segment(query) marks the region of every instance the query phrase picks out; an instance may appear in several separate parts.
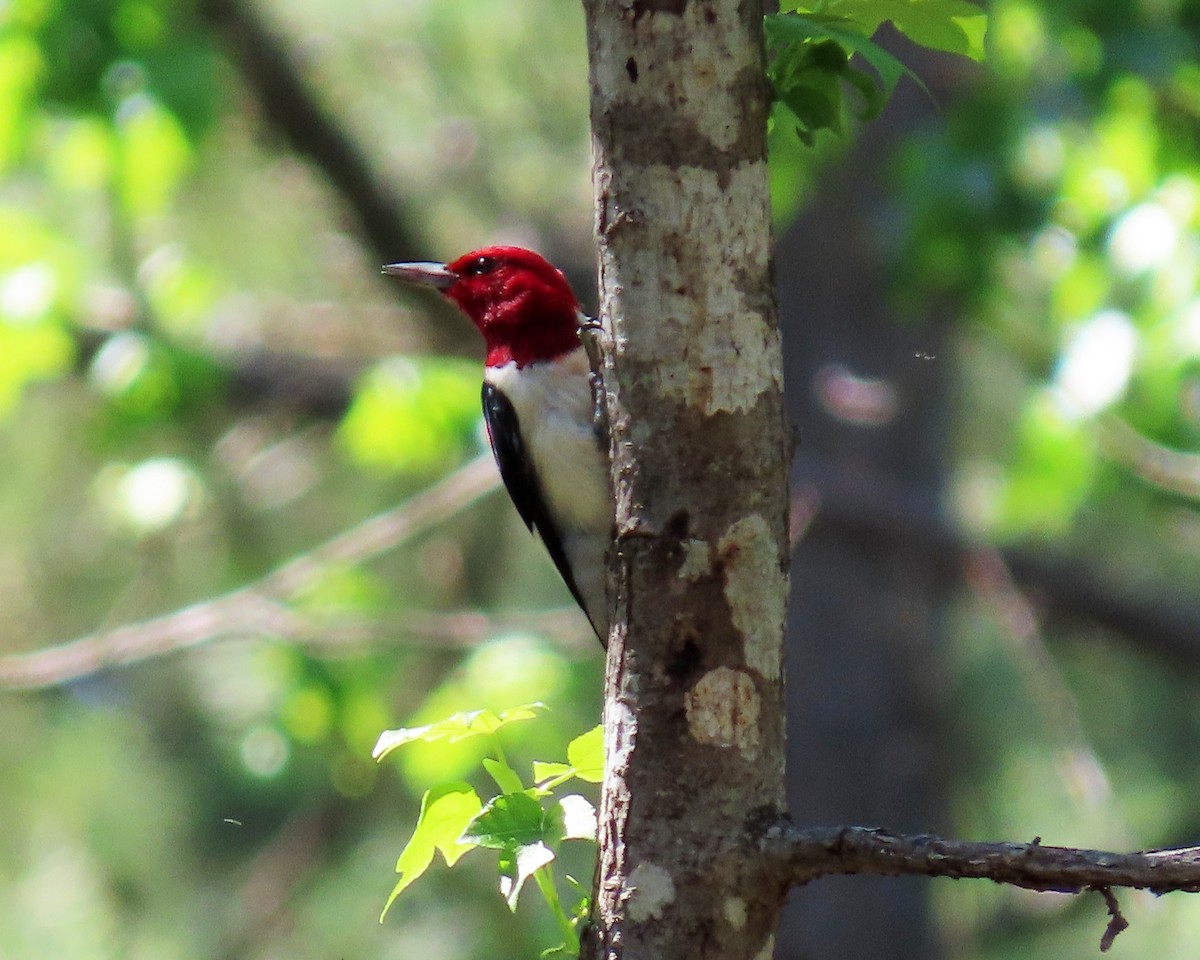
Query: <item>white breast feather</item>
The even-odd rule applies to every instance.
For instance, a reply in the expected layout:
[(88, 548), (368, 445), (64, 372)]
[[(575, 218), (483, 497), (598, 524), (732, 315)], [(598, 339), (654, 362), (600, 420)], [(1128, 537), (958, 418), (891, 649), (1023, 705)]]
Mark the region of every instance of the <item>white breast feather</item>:
[(593, 426), (589, 366), (582, 347), (560, 361), (534, 364), (518, 369), (514, 363), (487, 368), (484, 377), (509, 399), (518, 420), (522, 442), (538, 474), (549, 511), (561, 535), (563, 547), (590, 616), (604, 637), (608, 633), (604, 590), (606, 550), (613, 512), (609, 491), (607, 453), (600, 448)]
[(518, 369), (514, 363), (488, 368), (484, 376), (508, 398), (518, 418), (522, 441), (541, 480), (549, 511), (564, 528), (591, 528), (606, 532), (612, 518), (607, 486), (608, 464), (598, 444), (592, 423), (592, 403), (586, 354), (581, 348), (560, 361), (534, 364)]

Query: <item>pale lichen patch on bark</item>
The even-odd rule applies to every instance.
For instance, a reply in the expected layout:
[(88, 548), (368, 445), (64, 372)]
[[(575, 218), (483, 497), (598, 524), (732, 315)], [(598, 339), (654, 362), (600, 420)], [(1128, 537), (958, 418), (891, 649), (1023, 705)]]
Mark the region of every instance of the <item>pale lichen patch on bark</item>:
[(679, 569), (678, 577), (689, 580), (695, 580), (707, 575), (712, 571), (712, 561), (710, 548), (708, 543), (701, 539), (690, 538), (682, 541), (683, 560)]
[(748, 917), (746, 902), (739, 897), (730, 897), (725, 900), (723, 907), (723, 912), (726, 920), (735, 929), (741, 930), (746, 924)]
[(781, 668), (778, 637), (785, 616), (786, 596), (780, 588), (781, 576), (777, 545), (770, 526), (761, 515), (752, 514), (736, 521), (719, 541), (718, 554), (723, 560), (724, 592), (734, 625), (743, 637), (745, 663), (768, 680), (778, 678)]
[(660, 917), (665, 907), (675, 900), (675, 887), (671, 877), (665, 869), (651, 862), (644, 862), (637, 865), (628, 875), (623, 898), (627, 903), (627, 911), (630, 919), (639, 922)]
[(766, 939), (763, 947), (756, 955), (754, 960), (772, 960), (774, 955), (775, 939), (774, 935), (769, 935)]
[[(657, 377), (659, 391), (707, 414), (745, 412), (755, 407), (764, 391), (778, 388), (782, 381), (778, 331), (761, 312), (761, 299), (740, 288), (739, 277), (766, 273), (769, 253), (761, 237), (738, 225), (748, 208), (762, 199), (762, 165), (748, 162), (723, 175), (700, 167), (671, 168), (663, 165), (647, 167), (627, 194), (627, 202), (638, 209), (658, 237), (629, 259), (620, 303), (634, 286), (655, 290), (656, 316), (652, 340), (637, 343), (635, 353), (650, 377)], [(695, 244), (692, 238), (706, 234), (730, 236), (729, 242), (717, 248)], [(674, 354), (659, 364), (650, 353), (666, 348)], [(618, 340), (616, 351), (635, 346)], [(725, 323), (711, 322), (714, 317), (727, 318)], [(678, 363), (681, 350), (687, 363)]]
[(760, 698), (752, 678), (746, 673), (723, 666), (708, 672), (688, 692), (685, 699), (686, 716), (691, 736), (700, 743), (724, 747), (736, 747), (749, 758), (757, 753), (759, 737)]
[(604, 729), (606, 777), (615, 769), (622, 769), (627, 765), (629, 755), (633, 747), (632, 738), (636, 730), (636, 717), (627, 704), (618, 700), (614, 700), (607, 703)]
[[(704, 22), (712, 12), (707, 4), (681, 2), (665, 16), (658, 3), (621, 2), (635, 12), (631, 19), (639, 28), (636, 80), (632, 82), (628, 53), (621, 44), (598, 46), (592, 63), (597, 75), (627, 103), (657, 110), (665, 116), (679, 116), (695, 124), (698, 135), (719, 150), (729, 150), (740, 137), (745, 105), (739, 98), (740, 89), (728, 80), (744, 71), (761, 71), (756, 50), (736, 31), (713, 30)], [(684, 72), (670, 70), (671, 63), (680, 57), (679, 36), (687, 36), (689, 69)]]

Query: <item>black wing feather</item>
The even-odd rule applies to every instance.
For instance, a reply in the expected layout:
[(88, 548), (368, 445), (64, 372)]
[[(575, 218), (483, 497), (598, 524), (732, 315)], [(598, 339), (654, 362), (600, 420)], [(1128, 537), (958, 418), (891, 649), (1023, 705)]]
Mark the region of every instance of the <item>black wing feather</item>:
[(484, 382), (482, 389), (482, 406), (493, 453), (504, 484), (520, 516), (530, 530), (536, 530), (567, 587), (585, 614), (587, 610), (571, 571), (560, 534), (549, 512), (540, 480), (522, 440), (518, 418), (509, 399), (491, 383)]

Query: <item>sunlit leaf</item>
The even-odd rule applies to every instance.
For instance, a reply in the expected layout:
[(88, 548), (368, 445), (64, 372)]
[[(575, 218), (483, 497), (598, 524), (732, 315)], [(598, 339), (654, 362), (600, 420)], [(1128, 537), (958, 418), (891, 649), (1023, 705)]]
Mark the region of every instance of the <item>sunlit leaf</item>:
[[(74, 357), (74, 343), (59, 323), (60, 275), (51, 259), (28, 260), (0, 276), (0, 417), (11, 411), (27, 383), (56, 377), (68, 372)], [(36, 229), (28, 235), (29, 248), (26, 255), (42, 247), (39, 252), (50, 253), (51, 241), (43, 247)], [(0, 244), (0, 263), (4, 262), (4, 250)]]
[(191, 148), (185, 132), (174, 116), (146, 95), (137, 94), (128, 98), (119, 109), (117, 132), (119, 151), (119, 195), (126, 211), (136, 217), (161, 214), (173, 197), (191, 163)]
[(545, 704), (532, 703), (497, 712), (488, 709), (457, 713), (441, 721), (424, 726), (386, 731), (381, 734), (371, 754), (377, 760), (381, 760), (399, 746), (418, 741), (430, 743), (441, 741), (454, 743), (477, 736), (491, 734), (509, 724), (532, 718), (545, 709)]
[(504, 793), (516, 793), (524, 790), (524, 785), (515, 771), (506, 763), (493, 757), (486, 757), (481, 761), (484, 768)]
[(555, 857), (554, 853), (540, 841), (519, 847), (514, 850), (508, 849), (503, 852), (500, 859), (500, 889), (510, 910), (515, 911), (521, 890), (526, 880), (542, 867), (552, 862)]
[(568, 763), (533, 761), (533, 775), (535, 783), (551, 789), (559, 783), (575, 778), (594, 783), (602, 781), (604, 770), (604, 733), (602, 724), (571, 741), (568, 747)]
[(568, 747), (568, 760), (574, 769), (576, 777), (587, 782), (598, 783), (603, 779), (605, 764), (604, 729), (603, 725), (598, 725), (572, 740)]
[(461, 838), (463, 842), (496, 849), (513, 849), (542, 841), (546, 838), (543, 808), (539, 802), (523, 792), (503, 795), (492, 799), (464, 829)]
[(394, 471), (423, 472), (458, 461), (475, 444), (480, 416), (480, 374), (476, 364), (445, 358), (396, 357), (377, 365), (359, 383), (351, 406), (339, 427), (338, 438), (351, 457), (363, 465)]
[[(509, 635), (483, 644), (473, 651), (455, 672), (429, 695), (418, 711), (414, 722), (435, 722), (457, 711), (464, 704), (477, 704), (501, 711), (513, 704), (552, 698), (562, 694), (570, 680), (570, 670), (567, 661), (544, 643), (528, 635)], [(491, 752), (486, 740), (477, 738), (450, 745), (445, 741), (434, 744), (416, 742), (400, 753), (399, 758), (404, 775), (415, 782), (433, 782), (450, 777), (465, 777), (478, 767), (481, 757)], [(536, 724), (521, 731), (521, 735), (536, 750), (538, 740), (549, 741), (555, 751), (561, 748), (561, 743), (546, 725)]]
[(74, 344), (64, 331), (52, 324), (42, 324), (14, 327), (0, 323), (0, 419), (13, 410), (25, 386), (32, 381), (50, 378), (66, 372), (69, 368), (74, 354)]
[[(871, 119), (879, 113), (901, 77), (907, 75), (923, 87), (919, 78), (893, 56), (869, 39), (869, 31), (851, 18), (822, 13), (787, 13), (767, 16), (764, 22), (767, 46), (773, 53), (769, 74), (777, 96), (793, 113), (800, 122), (798, 133), (807, 143), (820, 129), (841, 130), (842, 99), (839, 84), (844, 81), (854, 87), (862, 97), (861, 119)], [(874, 72), (874, 77), (852, 65), (849, 58), (857, 54)]]
[(115, 162), (115, 144), (112, 127), (95, 117), (75, 117), (61, 122), (53, 131), (51, 144), (46, 166), (47, 172), (57, 184), (70, 191), (97, 191), (108, 187), (112, 179)]
[(821, 0), (816, 3), (785, 4), (786, 8), (844, 18), (849, 22), (857, 24), (865, 35), (872, 35), (882, 23), (889, 22), (916, 43), (930, 48), (981, 60), (985, 57), (984, 42), (987, 26), (987, 14), (982, 8), (964, 0)]
[(44, 67), (40, 50), (31, 37), (19, 32), (14, 32), (6, 36), (0, 36), (0, 171), (9, 166), (15, 157), (27, 122), (27, 113), (39, 77)]
[(595, 808), (586, 798), (576, 794), (561, 797), (557, 804), (561, 814), (562, 840), (575, 839), (595, 840), (597, 833), (597, 820)]
[(446, 863), (451, 866), (477, 844), (460, 839), (466, 826), (474, 819), (481, 809), (481, 801), (467, 783), (453, 782), (431, 789), (424, 795), (418, 822), (413, 834), (397, 861), (396, 871), (400, 876), (383, 909), (380, 918), (381, 923), (395, 899), (428, 869), (435, 853), (440, 851)]
[(1045, 534), (1065, 531), (1089, 492), (1095, 472), (1096, 456), (1095, 443), (1084, 422), (1067, 414), (1053, 394), (1047, 391), (1039, 394), (1029, 403), (1017, 431), (1016, 446), (1001, 498), (998, 523), (999, 532), (1010, 535), (1031, 530)]
[(532, 765), (534, 781), (540, 785), (547, 781), (561, 777), (569, 777), (573, 775), (573, 768), (570, 764), (559, 762), (534, 761)]

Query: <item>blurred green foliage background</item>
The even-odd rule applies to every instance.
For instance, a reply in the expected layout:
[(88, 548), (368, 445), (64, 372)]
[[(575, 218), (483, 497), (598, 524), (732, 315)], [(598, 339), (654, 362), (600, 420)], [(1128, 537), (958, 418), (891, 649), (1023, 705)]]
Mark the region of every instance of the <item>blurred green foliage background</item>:
[[(369, 754), (380, 730), (474, 708), (545, 700), (554, 712), (522, 732), (516, 755), (553, 759), (598, 716), (602, 665), (582, 619), (501, 494), (486, 494), (370, 563), (323, 566), (263, 618), (198, 627), (191, 647), (105, 671), (87, 658), (119, 656), (112, 630), (233, 591), (431, 485), (484, 450), (478, 412), (478, 354), (465, 324), (426, 300), (405, 301), (377, 275), (383, 259), (449, 256), (498, 239), (542, 248), (586, 285), (592, 251), (585, 43), (580, 10), (548, 0), (322, 4), (300, 0), (180, 2), (165, 0), (12, 0), (0, 7), (0, 615), (0, 885), (0, 958), (519, 957), (548, 939), (549, 919), (529, 908), (510, 918), (481, 854), (412, 888), (382, 928), (375, 922), (423, 789), (474, 760), (421, 750), (378, 769)], [(1192, 0), (998, 0), (991, 6), (990, 65), (956, 74), (953, 96), (893, 159), (890, 215), (879, 244), (894, 281), (879, 293), (916, 324), (935, 311), (952, 315), (955, 388), (946, 506), (973, 542), (1040, 550), (1098, 565), (1142, 605), (1164, 601), (1197, 628), (1192, 652), (1140, 648), (1083, 624), (1029, 630), (1025, 597), (977, 574), (945, 613), (955, 761), (944, 782), (953, 834), (1131, 848), (1194, 841), (1200, 819), (1200, 355), (1200, 7)], [(945, 955), (966, 958), (1078, 956), (1095, 947), (1097, 911), (1077, 902), (970, 884), (931, 886)], [(361, 203), (295, 136), (323, 119), (281, 107), (263, 86), (268, 40), (397, 203), (397, 250), (373, 247)], [(1180, 897), (1131, 902), (1132, 928), (1112, 955), (1190, 959), (1200, 938), (1200, 906)], [(805, 149), (783, 122), (772, 130), (773, 184), (780, 230), (801, 214), (817, 177), (854, 145), (824, 137)], [(91, 636), (50, 664), (46, 687), (27, 691), (29, 653)]]

